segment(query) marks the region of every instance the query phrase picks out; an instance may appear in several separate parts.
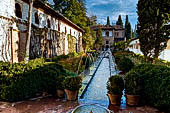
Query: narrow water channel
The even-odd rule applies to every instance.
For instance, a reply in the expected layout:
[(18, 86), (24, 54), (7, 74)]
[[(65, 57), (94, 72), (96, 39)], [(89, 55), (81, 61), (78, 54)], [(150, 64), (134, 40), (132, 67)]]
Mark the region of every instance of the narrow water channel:
[(110, 103), (109, 102), (107, 95), (106, 82), (107, 84), (108, 79), (110, 76), (109, 61), (109, 59), (107, 58), (103, 58), (103, 59), (97, 71), (94, 76), (94, 77), (89, 86), (86, 92), (85, 93), (83, 100), (82, 98), (83, 103), (91, 103), (98, 104), (106, 106)]

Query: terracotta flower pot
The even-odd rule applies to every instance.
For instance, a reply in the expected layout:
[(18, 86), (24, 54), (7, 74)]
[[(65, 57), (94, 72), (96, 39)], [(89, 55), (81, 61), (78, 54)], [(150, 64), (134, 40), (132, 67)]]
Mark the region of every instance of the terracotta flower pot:
[(63, 98), (64, 96), (64, 90), (59, 90), (58, 88), (57, 92), (57, 96), (60, 98)]
[(71, 100), (72, 101), (76, 100), (77, 98), (78, 91), (71, 91), (66, 89), (63, 91), (65, 91), (67, 96), (67, 100)]
[(115, 95), (108, 93), (107, 95), (109, 98), (110, 104), (115, 105), (120, 105), (121, 101), (121, 99), (122, 95)]
[(133, 106), (137, 106), (139, 102), (140, 95), (127, 95), (126, 93), (126, 101), (127, 105)]

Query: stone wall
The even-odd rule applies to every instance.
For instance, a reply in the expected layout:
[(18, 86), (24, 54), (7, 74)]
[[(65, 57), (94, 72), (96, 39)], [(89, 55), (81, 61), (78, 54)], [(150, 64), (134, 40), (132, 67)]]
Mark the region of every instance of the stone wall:
[[(78, 30), (75, 26), (72, 26), (72, 24), (66, 24), (70, 22), (66, 22), (62, 20), (62, 19), (50, 14), (50, 11), (47, 15), (44, 10), (45, 9), (39, 8), (38, 9), (34, 7), (33, 9), (32, 18), (32, 26), (34, 26), (31, 33), (30, 58), (33, 59), (39, 57), (48, 57), (46, 58), (52, 57), (57, 55), (68, 54), (69, 52), (68, 35), (72, 35), (75, 39), (75, 40), (78, 45), (78, 52), (82, 51), (82, 31)], [(17, 59), (16, 56), (19, 59), (14, 61), (14, 62), (23, 61), (25, 48), (26, 40), (27, 23), (29, 7), (27, 3), (26, 3), (21, 0), (0, 0), (0, 5), (1, 3), (2, 8), (0, 8), (0, 60), (13, 62), (14, 59), (13, 58)], [(15, 12), (15, 3), (16, 3), (20, 4), (22, 12), (22, 18), (20, 18), (16, 17)], [(35, 13), (37, 13), (39, 18), (39, 24), (35, 24)], [(17, 55), (13, 55), (15, 50), (14, 51), (16, 45), (17, 49), (16, 51), (19, 53)], [(48, 28), (47, 22), (48, 18), (50, 21), (50, 28)], [(13, 40), (10, 39), (18, 39), (18, 41), (12, 42)], [(19, 33), (13, 32), (11, 31), (16, 31)], [(59, 29), (60, 26), (60, 31)], [(11, 36), (14, 35), (13, 37)]]

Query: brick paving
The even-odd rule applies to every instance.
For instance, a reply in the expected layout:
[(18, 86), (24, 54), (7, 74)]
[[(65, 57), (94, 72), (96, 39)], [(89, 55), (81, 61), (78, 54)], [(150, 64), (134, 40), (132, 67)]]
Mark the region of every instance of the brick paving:
[[(59, 99), (51, 97), (48, 97), (39, 99), (32, 100), (28, 100), (23, 102), (15, 103), (10, 103), (0, 102), (0, 113), (70, 113), (75, 107), (79, 105), (80, 104), (76, 101), (67, 101), (64, 99)], [(123, 108), (116, 106), (109, 105), (108, 108), (116, 113), (164, 113), (157, 110), (157, 109), (146, 106), (140, 107), (127, 107)]]

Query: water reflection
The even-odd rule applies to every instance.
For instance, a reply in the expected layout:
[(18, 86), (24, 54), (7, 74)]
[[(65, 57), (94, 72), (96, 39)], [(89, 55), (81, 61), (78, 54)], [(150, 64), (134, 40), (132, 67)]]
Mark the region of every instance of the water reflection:
[(108, 98), (106, 94), (107, 94), (106, 84), (108, 79), (110, 76), (109, 61), (109, 59), (108, 58), (104, 58), (96, 73), (94, 77), (85, 94), (83, 100), (82, 98), (83, 103), (97, 103), (101, 105), (101, 104), (105, 106), (109, 104), (109, 102)]

